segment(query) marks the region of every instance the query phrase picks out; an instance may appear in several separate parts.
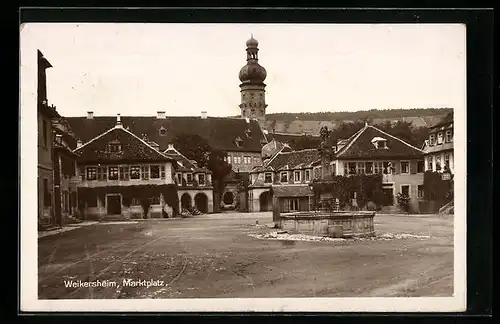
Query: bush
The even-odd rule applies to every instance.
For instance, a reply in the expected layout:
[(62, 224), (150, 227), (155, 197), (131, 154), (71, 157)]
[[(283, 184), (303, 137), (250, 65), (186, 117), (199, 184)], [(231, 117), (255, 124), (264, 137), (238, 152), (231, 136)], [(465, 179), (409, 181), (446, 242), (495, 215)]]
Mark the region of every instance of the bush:
[(372, 201), (368, 201), (368, 203), (366, 205), (366, 209), (369, 211), (376, 211), (377, 209), (377, 205)]

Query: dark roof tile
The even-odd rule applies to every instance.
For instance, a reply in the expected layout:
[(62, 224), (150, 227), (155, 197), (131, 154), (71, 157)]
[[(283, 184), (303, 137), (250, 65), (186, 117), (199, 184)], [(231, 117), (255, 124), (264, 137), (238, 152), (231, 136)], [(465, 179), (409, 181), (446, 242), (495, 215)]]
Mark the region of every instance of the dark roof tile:
[[(113, 127), (94, 138), (75, 150), (74, 152), (80, 155), (79, 162), (84, 163), (97, 162), (102, 163), (119, 162), (124, 161), (135, 162), (172, 161), (172, 159), (157, 151), (131, 132), (119, 127)], [(122, 152), (108, 152), (108, 144), (114, 140), (120, 143), (122, 148)]]
[[(349, 139), (348, 143), (338, 151), (336, 155), (338, 159), (347, 158), (371, 158), (408, 157), (421, 158), (423, 154), (422, 150), (407, 143), (373, 126), (365, 125), (366, 126)], [(377, 149), (371, 141), (376, 137), (380, 137), (386, 139), (386, 143), (387, 149)]]
[[(129, 129), (133, 133), (142, 138), (144, 133), (148, 139), (159, 144), (160, 151), (164, 151), (168, 148), (168, 144), (172, 143), (175, 137), (181, 134), (196, 134), (206, 139), (212, 147), (228, 151), (260, 152), (262, 146), (261, 142), (267, 142), (257, 121), (234, 118), (230, 118), (208, 117), (204, 119), (199, 117), (167, 117), (163, 120), (156, 117), (130, 116), (122, 116), (121, 121), (124, 127)], [(77, 137), (86, 142), (114, 126), (116, 122), (116, 117), (108, 117), (94, 116), (91, 120), (86, 117), (65, 117), (72, 128)], [(239, 147), (235, 140), (238, 136), (242, 141)], [(162, 129), (164, 129), (164, 134), (160, 134)]]

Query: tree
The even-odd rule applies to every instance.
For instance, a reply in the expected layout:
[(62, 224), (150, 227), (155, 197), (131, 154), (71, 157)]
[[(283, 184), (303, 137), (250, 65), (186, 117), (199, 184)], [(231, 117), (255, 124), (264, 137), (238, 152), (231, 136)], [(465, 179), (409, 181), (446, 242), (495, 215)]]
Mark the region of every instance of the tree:
[(224, 191), (224, 179), (231, 170), (231, 165), (224, 160), (226, 153), (222, 150), (214, 148), (201, 136), (193, 134), (179, 134), (173, 141), (174, 147), (189, 159), (197, 162), (198, 166), (208, 168), (212, 173), (212, 179), (215, 190), (218, 194)]
[(320, 138), (309, 135), (304, 135), (296, 139), (291, 140), (289, 143), (290, 147), (295, 150), (299, 150), (317, 148), (320, 144)]
[(211, 145), (202, 137), (196, 134), (179, 134), (173, 141), (174, 147), (190, 160), (195, 160), (200, 167), (206, 167), (208, 163), (209, 158), (212, 151)]

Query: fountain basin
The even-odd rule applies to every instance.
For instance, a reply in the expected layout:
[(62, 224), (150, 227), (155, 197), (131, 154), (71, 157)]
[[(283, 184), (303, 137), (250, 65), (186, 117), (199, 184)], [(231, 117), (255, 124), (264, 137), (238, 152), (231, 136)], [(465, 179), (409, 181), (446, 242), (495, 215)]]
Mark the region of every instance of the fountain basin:
[(342, 238), (375, 236), (374, 223), (374, 219), (376, 212), (368, 211), (337, 212), (323, 211), (307, 211), (303, 212), (281, 213), (278, 219), (278, 227), (289, 232), (306, 234), (319, 236), (342, 237)]

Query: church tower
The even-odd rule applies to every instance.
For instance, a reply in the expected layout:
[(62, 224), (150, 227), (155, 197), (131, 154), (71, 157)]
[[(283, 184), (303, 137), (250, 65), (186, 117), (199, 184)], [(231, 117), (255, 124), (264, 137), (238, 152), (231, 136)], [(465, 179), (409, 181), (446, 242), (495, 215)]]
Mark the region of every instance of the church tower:
[(241, 103), (239, 106), (241, 110), (241, 117), (255, 119), (261, 121), (265, 121), (265, 113), (267, 105), (265, 99), (265, 90), (266, 84), (264, 84), (267, 74), (266, 70), (258, 62), (258, 41), (252, 37), (246, 42), (247, 63), (239, 72), (241, 99)]

